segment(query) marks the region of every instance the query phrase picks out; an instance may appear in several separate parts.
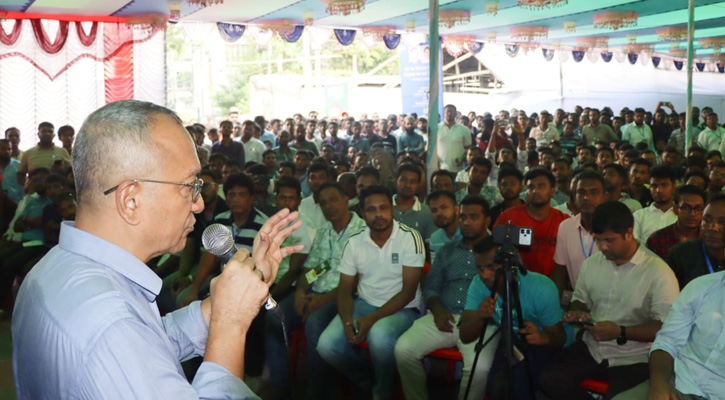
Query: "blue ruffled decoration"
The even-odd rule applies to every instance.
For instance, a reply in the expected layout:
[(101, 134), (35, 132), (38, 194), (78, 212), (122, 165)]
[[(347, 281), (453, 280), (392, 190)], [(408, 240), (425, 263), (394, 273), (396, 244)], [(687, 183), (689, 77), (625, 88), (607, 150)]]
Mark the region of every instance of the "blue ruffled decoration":
[(576, 63), (581, 62), (586, 52), (582, 51), (573, 50), (572, 52), (572, 56)]
[(725, 71), (725, 65), (717, 63), (717, 68), (720, 73), (724, 73)]
[(553, 49), (548, 49), (544, 48), (542, 49), (543, 55), (546, 61), (551, 61), (553, 58), (555, 54), (555, 50)]
[(484, 45), (484, 43), (480, 42), (473, 42), (470, 46), (470, 50), (473, 54), (477, 54), (483, 49)]
[(653, 56), (652, 59), (653, 66), (656, 68), (658, 67), (661, 61), (661, 57)]
[(506, 52), (510, 57), (514, 57), (518, 54), (519, 48), (517, 45), (512, 45), (508, 44), (506, 45), (505, 46)]
[(695, 65), (698, 71), (703, 72), (705, 68), (705, 63), (697, 62)]
[(345, 46), (350, 45), (353, 41), (356, 35), (357, 30), (334, 29), (334, 33), (339, 43)]
[(245, 30), (246, 25), (217, 22), (217, 26), (221, 36), (225, 41), (231, 43), (236, 41), (241, 38)]
[(385, 45), (389, 50), (393, 50), (397, 48), (399, 45), (401, 41), (401, 35), (399, 34), (387, 34), (383, 36), (383, 40), (385, 44)]
[(293, 43), (298, 41), (302, 34), (304, 29), (304, 25), (296, 25), (293, 31), (292, 31), (288, 33), (283, 33), (280, 35), (286, 42)]
[(632, 65), (636, 64), (638, 58), (638, 54), (634, 53), (629, 53), (628, 52), (627, 57), (629, 61)]
[(613, 57), (613, 53), (611, 52), (602, 52), (601, 55), (603, 61), (607, 63), (608, 63), (611, 61)]
[(684, 65), (683, 61), (674, 61), (674, 66), (675, 66), (677, 70), (682, 70), (682, 69)]

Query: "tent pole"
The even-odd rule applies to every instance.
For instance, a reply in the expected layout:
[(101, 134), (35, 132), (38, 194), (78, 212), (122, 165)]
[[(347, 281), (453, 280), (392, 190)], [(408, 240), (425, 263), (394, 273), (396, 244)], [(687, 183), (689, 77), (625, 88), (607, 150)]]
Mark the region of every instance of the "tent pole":
[[(428, 149), (427, 162), (428, 178), (437, 168), (437, 157), (435, 157), (437, 140), (437, 130), (439, 122), (439, 117), (438, 113), (439, 107), (439, 61), (440, 48), (439, 29), (439, 4), (438, 0), (429, 0), (429, 13), (430, 17), (429, 24), (429, 33), (430, 53), (429, 68), (429, 101), (428, 110), (429, 122)], [(430, 192), (430, 185), (427, 186)]]
[(692, 116), (692, 91), (693, 69), (693, 53), (694, 23), (694, 16), (695, 0), (689, 0), (688, 9), (688, 20), (687, 65), (687, 99), (686, 122), (685, 149), (686, 155), (689, 148), (692, 136), (692, 123), (693, 125)]

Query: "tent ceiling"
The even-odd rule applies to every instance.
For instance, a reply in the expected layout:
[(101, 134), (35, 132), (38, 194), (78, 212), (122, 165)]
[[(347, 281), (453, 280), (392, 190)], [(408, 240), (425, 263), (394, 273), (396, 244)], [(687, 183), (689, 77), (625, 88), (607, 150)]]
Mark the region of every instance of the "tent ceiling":
[[(549, 27), (549, 37), (541, 44), (549, 44), (558, 39), (564, 45), (574, 45), (578, 36), (609, 36), (611, 48), (627, 43), (626, 34), (632, 33), (637, 34), (637, 43), (656, 44), (656, 51), (665, 52), (671, 45), (658, 39), (655, 28), (666, 26), (685, 26), (687, 22), (687, 0), (569, 0), (567, 5), (541, 10), (530, 10), (519, 7), (516, 0), (499, 0), (498, 15), (493, 16), (486, 13), (486, 0), (440, 0), (441, 9), (462, 9), (471, 11), (471, 23), (450, 28), (440, 28), (440, 34), (473, 35), (484, 41), (488, 32), (496, 31), (499, 42), (513, 42), (508, 33), (510, 27), (520, 25), (541, 25)], [(271, 19), (287, 18), (302, 21), (304, 11), (314, 11), (316, 26), (340, 28), (357, 28), (376, 25), (394, 25), (402, 33), (405, 29), (405, 21), (416, 21), (416, 32), (427, 33), (428, 0), (368, 0), (362, 13), (345, 16), (329, 16), (321, 0), (224, 0), (224, 3), (206, 7), (192, 6), (183, 0), (181, 22), (190, 21), (255, 23)], [(168, 14), (167, 0), (0, 0), (0, 10), (38, 14), (67, 14), (78, 15), (80, 20), (111, 16), (120, 17), (148, 13)], [(725, 1), (713, 0), (697, 0), (695, 13), (696, 27), (695, 38), (725, 36)], [(614, 30), (593, 28), (593, 14), (606, 10), (631, 10), (639, 12), (639, 20), (636, 26)], [(563, 21), (576, 21), (576, 33), (565, 32)], [(712, 53), (712, 49), (699, 51), (697, 56)]]

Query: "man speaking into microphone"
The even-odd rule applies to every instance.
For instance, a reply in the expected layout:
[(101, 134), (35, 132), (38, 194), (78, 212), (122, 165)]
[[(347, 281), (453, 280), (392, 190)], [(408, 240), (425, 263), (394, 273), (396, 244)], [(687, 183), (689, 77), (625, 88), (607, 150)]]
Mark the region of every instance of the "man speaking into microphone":
[[(200, 193), (203, 183), (197, 176), (200, 166), (192, 140), (174, 112), (154, 104), (136, 101), (119, 101), (102, 107), (87, 118), (76, 137), (73, 161), (78, 204), (76, 222), (62, 224), (59, 244), (46, 255), (27, 276), (19, 292), (12, 321), (14, 373), (18, 399), (196, 399), (257, 398), (243, 382), (245, 338), (247, 329), (265, 301), (281, 260), (302, 246), (279, 248), (282, 241), (302, 223), (289, 225), (297, 216), (285, 210), (269, 219), (255, 239), (252, 259), (247, 251), (239, 251), (211, 285), (211, 296), (161, 318), (155, 300), (163, 282), (144, 264), (155, 256), (182, 251), (195, 220), (193, 214), (202, 211), (204, 206)], [(205, 359), (191, 384), (185, 379), (180, 362), (201, 354)]]

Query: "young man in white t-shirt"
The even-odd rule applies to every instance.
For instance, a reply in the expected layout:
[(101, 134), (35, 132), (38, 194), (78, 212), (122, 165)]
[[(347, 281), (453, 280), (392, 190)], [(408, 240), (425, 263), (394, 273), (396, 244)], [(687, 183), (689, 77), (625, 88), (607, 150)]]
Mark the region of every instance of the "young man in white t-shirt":
[[(350, 237), (344, 249), (338, 270), (340, 274), (337, 302), (339, 315), (335, 317), (319, 338), (317, 350), (321, 357), (350, 380), (364, 389), (372, 389), (375, 399), (390, 399), (396, 374), (394, 350), (398, 337), (410, 327), (419, 314), (420, 294), (418, 287), (425, 257), (424, 241), (416, 230), (394, 221), (392, 195), (386, 186), (369, 186), (360, 193), (360, 203), (367, 228)], [(373, 366), (373, 375), (364, 359), (359, 357), (352, 346), (368, 342)], [(356, 278), (358, 298), (353, 297)]]

